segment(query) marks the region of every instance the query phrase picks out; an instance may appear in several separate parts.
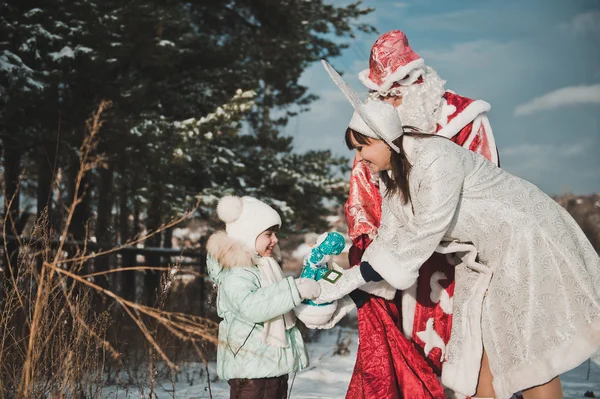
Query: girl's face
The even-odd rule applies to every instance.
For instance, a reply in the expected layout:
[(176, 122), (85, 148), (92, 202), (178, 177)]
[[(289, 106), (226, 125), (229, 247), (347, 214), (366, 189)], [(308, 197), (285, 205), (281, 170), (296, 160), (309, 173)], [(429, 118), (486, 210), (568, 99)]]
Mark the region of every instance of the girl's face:
[(375, 173), (391, 169), (390, 156), (391, 158), (391, 148), (382, 140), (368, 138), (368, 143), (364, 144), (358, 143), (355, 139), (353, 133), (351, 136), (351, 142), (354, 149), (356, 149), (356, 157), (359, 161), (364, 163)]
[(278, 242), (275, 230), (267, 229), (258, 236), (255, 243), (255, 249), (258, 254), (263, 257), (271, 257), (273, 253), (273, 248)]

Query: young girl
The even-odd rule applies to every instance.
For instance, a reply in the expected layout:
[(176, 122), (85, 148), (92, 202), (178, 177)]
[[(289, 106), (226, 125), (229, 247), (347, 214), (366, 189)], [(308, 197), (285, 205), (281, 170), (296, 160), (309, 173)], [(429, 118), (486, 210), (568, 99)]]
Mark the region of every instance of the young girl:
[(381, 101), (362, 103), (334, 70), (326, 63), (326, 69), (357, 110), (346, 133), (346, 142), (374, 172), (379, 172), (383, 200), (381, 223), (377, 236), (363, 256), (361, 267), (348, 270), (335, 285), (320, 280), (321, 294), (315, 302), (329, 301), (340, 297), (365, 283), (365, 268), (370, 267), (379, 273), (385, 281), (400, 290), (411, 286), (417, 278), (419, 267), (435, 251), (445, 253), (454, 252), (464, 255), (456, 267), (452, 333), (445, 356), (441, 382), (458, 392), (477, 397), (510, 398), (516, 391), (523, 391), (523, 398), (562, 398), (560, 381), (557, 376), (579, 365), (600, 348), (600, 259), (581, 229), (566, 211), (534, 185), (507, 173), (479, 155), (458, 146), (447, 139), (405, 131), (394, 107)]
[(308, 358), (300, 332), (295, 326), (295, 320), (291, 310), (304, 300), (317, 298), (320, 290), (318, 283), (311, 279), (284, 278), (280, 267), (272, 255), (278, 242), (276, 234), (281, 224), (281, 218), (274, 209), (255, 198), (226, 196), (219, 201), (217, 211), (219, 218), (226, 223), (226, 231), (215, 232), (207, 242), (207, 265), (210, 276), (218, 286), (217, 305), (218, 314), (222, 319), (219, 326), (219, 342), (217, 352), (217, 372), (220, 378), (228, 380), (231, 399), (259, 398), (264, 399), (287, 399), (288, 375), (308, 367)]

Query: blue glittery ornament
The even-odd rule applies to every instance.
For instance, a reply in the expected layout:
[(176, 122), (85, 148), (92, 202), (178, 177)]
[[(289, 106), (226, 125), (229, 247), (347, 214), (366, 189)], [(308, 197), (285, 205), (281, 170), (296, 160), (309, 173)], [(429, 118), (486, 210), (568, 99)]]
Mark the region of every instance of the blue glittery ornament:
[[(330, 255), (339, 255), (345, 247), (345, 240), (342, 234), (335, 232), (330, 232), (322, 234), (317, 241), (317, 245), (314, 246), (304, 260), (304, 266), (300, 278), (310, 278), (318, 281), (329, 271), (327, 264)], [(305, 300), (302, 302), (316, 306), (322, 306), (329, 305), (331, 302), (323, 304), (316, 304), (310, 300)]]

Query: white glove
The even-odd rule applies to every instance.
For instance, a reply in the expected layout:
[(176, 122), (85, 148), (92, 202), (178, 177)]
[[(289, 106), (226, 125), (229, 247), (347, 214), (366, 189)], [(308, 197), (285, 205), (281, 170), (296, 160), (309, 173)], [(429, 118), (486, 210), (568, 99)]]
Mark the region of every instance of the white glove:
[(318, 297), (320, 293), (321, 289), (319, 285), (315, 280), (307, 278), (296, 278), (295, 281), (297, 288), (302, 299), (314, 299)]
[(329, 282), (323, 278), (318, 281), (320, 288), (320, 293), (317, 298), (312, 300), (317, 304), (325, 303), (342, 298), (357, 288), (367, 283), (366, 282), (361, 273), (360, 267), (357, 266), (350, 269), (344, 270), (341, 277), (334, 283)]
[(334, 262), (330, 262), (329, 264), (330, 268), (339, 272), (343, 274), (343, 273), (347, 270), (343, 268), (336, 263)]
[(313, 329), (330, 329), (334, 327), (343, 317), (356, 308), (356, 305), (352, 299), (348, 296), (344, 296), (344, 297), (337, 301), (337, 307), (330, 320), (324, 324), (320, 325), (313, 325), (305, 323), (306, 327)]

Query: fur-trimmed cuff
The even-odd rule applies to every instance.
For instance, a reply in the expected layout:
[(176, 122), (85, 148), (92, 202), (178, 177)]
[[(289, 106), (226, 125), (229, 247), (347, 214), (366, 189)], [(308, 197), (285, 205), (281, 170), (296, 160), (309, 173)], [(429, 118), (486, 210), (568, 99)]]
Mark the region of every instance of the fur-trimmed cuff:
[(370, 282), (358, 288), (361, 289), (360, 290), (373, 295), (383, 298), (387, 300), (392, 300), (395, 296), (397, 290), (384, 280), (378, 282)]
[(403, 332), (406, 338), (411, 339), (413, 334), (415, 313), (417, 301), (417, 283), (415, 282), (414, 284), (402, 292), (401, 302), (402, 304), (402, 326)]
[(374, 248), (371, 246), (367, 251), (368, 259), (362, 259), (368, 261), (375, 270), (392, 286), (399, 290), (403, 290), (408, 288), (415, 283), (418, 277), (418, 268), (414, 270), (407, 270), (397, 264), (398, 263), (386, 249)]

